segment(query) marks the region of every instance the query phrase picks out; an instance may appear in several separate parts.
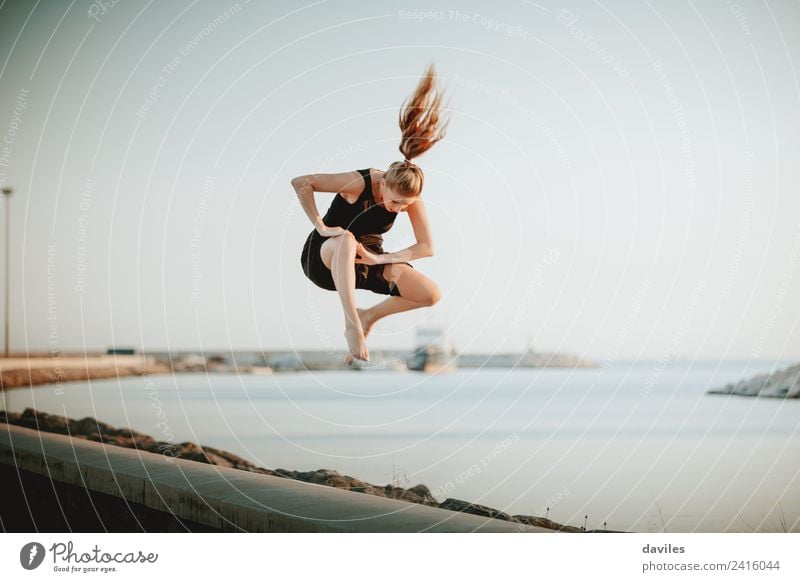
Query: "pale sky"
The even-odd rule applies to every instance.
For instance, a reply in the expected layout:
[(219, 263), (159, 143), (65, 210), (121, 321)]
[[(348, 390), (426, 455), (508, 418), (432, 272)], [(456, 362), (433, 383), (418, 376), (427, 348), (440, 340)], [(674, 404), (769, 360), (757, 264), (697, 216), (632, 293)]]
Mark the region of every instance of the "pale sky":
[[(439, 284), (444, 296), (437, 306), (394, 316), (378, 324), (370, 338), (369, 348), (413, 348), (415, 328), (422, 323), (443, 325), (461, 352), (519, 350), (530, 340), (541, 351), (565, 351), (593, 358), (800, 358), (800, 3), (787, 1), (631, 2), (225, 2), (65, 2), (4, 1), (0, 6), (0, 183), (12, 187), (11, 350), (100, 349), (115, 345), (147, 350), (346, 349), (338, 295), (315, 287), (300, 271), (300, 250), (311, 227), (288, 182), (297, 174), (381, 168), (400, 158), (397, 112), (429, 62), (435, 62), (453, 106), (448, 136), (417, 161), (427, 174), (424, 193), (437, 253), (414, 264)], [(384, 242), (387, 252), (413, 243), (408, 217), (401, 214)], [(358, 290), (359, 305), (371, 305), (385, 297)], [(318, 209), (323, 216), (333, 195), (318, 194)]]

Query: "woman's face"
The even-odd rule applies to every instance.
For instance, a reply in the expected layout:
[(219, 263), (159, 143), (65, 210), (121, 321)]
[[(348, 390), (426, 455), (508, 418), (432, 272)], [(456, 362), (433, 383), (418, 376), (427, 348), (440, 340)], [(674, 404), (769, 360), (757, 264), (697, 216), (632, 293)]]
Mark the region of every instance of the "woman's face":
[(409, 206), (413, 204), (419, 197), (410, 197), (404, 196), (396, 192), (387, 184), (385, 180), (382, 180), (382, 184), (383, 204), (387, 211), (397, 213), (402, 212), (406, 212)]

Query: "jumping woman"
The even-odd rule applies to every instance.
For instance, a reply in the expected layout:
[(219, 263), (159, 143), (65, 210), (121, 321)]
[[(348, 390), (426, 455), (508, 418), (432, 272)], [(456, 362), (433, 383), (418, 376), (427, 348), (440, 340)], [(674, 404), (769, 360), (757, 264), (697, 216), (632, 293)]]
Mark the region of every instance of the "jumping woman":
[[(430, 64), (410, 100), (400, 108), (399, 123), (402, 137), (399, 148), (405, 160), (393, 162), (384, 172), (373, 168), (334, 174), (312, 174), (295, 177), (291, 182), (302, 207), (315, 228), (307, 237), (302, 251), (301, 262), (304, 274), (319, 287), (338, 292), (344, 312), (345, 332), (349, 353), (347, 362), (370, 359), (365, 339), (375, 323), (388, 315), (436, 304), (441, 296), (439, 288), (432, 280), (415, 270), (408, 261), (433, 255), (433, 244), (424, 204), (420, 196), (423, 188), (423, 171), (411, 161), (425, 152), (444, 137), (447, 124), (440, 117), (442, 94), (437, 86), (434, 69)], [(399, 212), (407, 212), (416, 238), (416, 244), (396, 252), (384, 253), (382, 234), (389, 230)], [(368, 309), (358, 309), (355, 302), (355, 288), (391, 296)], [(319, 216), (314, 197), (315, 192), (337, 192), (324, 218)]]

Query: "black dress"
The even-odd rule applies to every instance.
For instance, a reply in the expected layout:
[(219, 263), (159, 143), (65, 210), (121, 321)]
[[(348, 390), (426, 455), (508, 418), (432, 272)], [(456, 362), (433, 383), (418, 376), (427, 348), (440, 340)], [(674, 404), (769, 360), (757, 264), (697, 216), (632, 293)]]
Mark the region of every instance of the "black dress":
[[(326, 226), (338, 226), (350, 231), (363, 246), (375, 254), (384, 254), (382, 233), (387, 232), (393, 224), (397, 214), (389, 211), (375, 201), (373, 193), (369, 169), (358, 170), (366, 183), (363, 191), (356, 202), (351, 204), (339, 194), (335, 196), (323, 220)], [(315, 229), (307, 237), (301, 255), (301, 265), (306, 276), (320, 288), (336, 291), (331, 271), (322, 261), (320, 251), (322, 245), (328, 237), (321, 236)], [(385, 278), (383, 273), (385, 265), (370, 265), (354, 263), (355, 271), (356, 288), (369, 290), (379, 294), (401, 296), (397, 286)], [(402, 262), (412, 267), (409, 262)]]

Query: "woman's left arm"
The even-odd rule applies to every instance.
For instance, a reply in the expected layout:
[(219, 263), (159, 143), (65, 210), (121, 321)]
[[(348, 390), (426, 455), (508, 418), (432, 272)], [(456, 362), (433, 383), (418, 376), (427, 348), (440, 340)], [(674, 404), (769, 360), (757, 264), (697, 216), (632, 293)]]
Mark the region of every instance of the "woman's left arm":
[(376, 264), (399, 263), (421, 258), (433, 256), (434, 252), (430, 228), (423, 200), (419, 199), (408, 207), (407, 213), (411, 222), (416, 241), (416, 243), (404, 249), (395, 252), (373, 255), (377, 259), (374, 263), (364, 255), (365, 250), (359, 243), (358, 252), (365, 259), (356, 258), (356, 262), (363, 262), (369, 264)]

